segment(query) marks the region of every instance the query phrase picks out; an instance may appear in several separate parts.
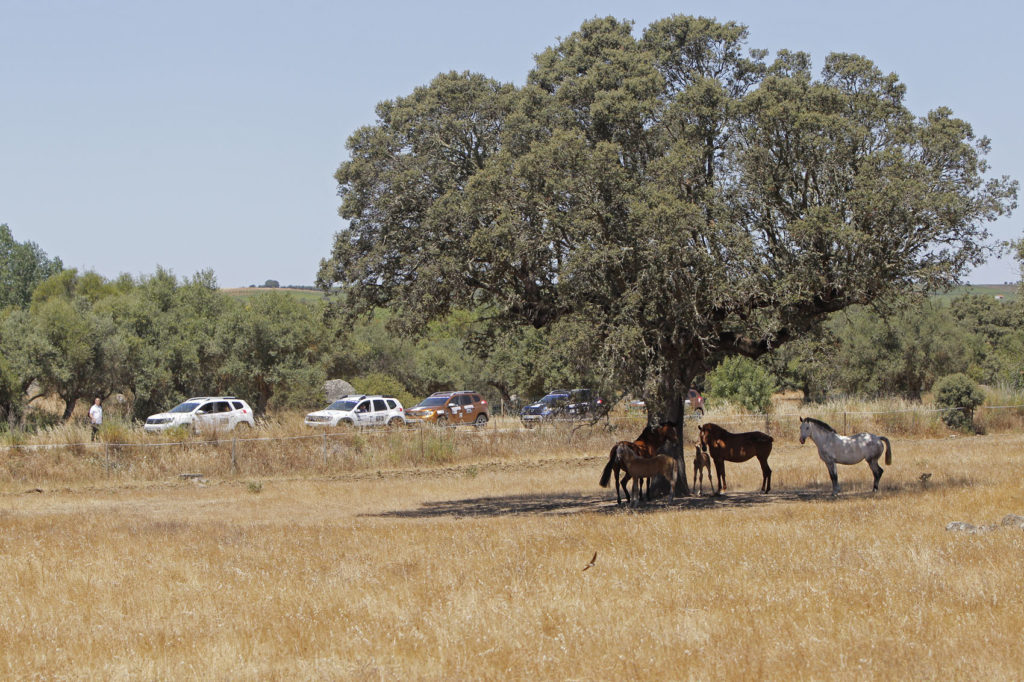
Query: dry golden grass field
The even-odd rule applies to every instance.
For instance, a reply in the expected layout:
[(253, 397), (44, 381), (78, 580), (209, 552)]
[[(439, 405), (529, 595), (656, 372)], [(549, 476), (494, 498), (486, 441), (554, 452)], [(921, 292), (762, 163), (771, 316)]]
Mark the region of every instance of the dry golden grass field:
[[(720, 496), (681, 497), (633, 510), (615, 507), (614, 491), (596, 485), (611, 444), (631, 432), (491, 429), (480, 432), (356, 435), (344, 441), (278, 441), (261, 447), (240, 441), (200, 450), (178, 445), (153, 453), (82, 447), (68, 434), (63, 449), (0, 453), (0, 677), (7, 679), (730, 679), (1021, 679), (1024, 675), (1024, 529), (998, 525), (1007, 514), (1024, 514), (1024, 436), (1019, 430), (953, 437), (937, 428), (891, 436), (895, 455), (874, 495), (867, 464), (839, 468), (840, 495), (835, 498), (813, 444), (798, 445), (793, 427), (775, 431), (772, 492), (762, 496), (757, 462), (728, 465), (730, 489)], [(989, 527), (973, 533), (945, 529), (954, 520)], [(412, 442), (413, 455), (395, 455), (400, 438)], [(693, 447), (686, 447), (689, 479)]]

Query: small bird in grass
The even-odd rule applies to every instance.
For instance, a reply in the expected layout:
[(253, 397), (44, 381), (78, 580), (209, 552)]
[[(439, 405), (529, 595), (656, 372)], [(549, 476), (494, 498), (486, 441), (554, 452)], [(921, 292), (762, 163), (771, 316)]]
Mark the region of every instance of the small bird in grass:
[(922, 483), (927, 483), (929, 479), (930, 479), (932, 475), (930, 472), (925, 472), (927, 473), (922, 473), (919, 478)]
[(592, 558), (588, 564), (581, 571), (585, 571), (594, 566), (596, 562), (597, 553), (596, 550)]

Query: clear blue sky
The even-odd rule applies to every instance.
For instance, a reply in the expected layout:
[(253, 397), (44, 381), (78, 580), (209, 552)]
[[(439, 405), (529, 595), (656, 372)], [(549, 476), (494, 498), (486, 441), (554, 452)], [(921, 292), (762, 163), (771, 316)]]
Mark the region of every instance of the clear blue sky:
[[(683, 3), (648, 1), (403, 2), (178, 0), (0, 0), (0, 223), (8, 223), (18, 241), (32, 240), (70, 267), (94, 270), (105, 276), (150, 274), (160, 265), (183, 277), (212, 267), (221, 286), (244, 286), (274, 278), (283, 284), (310, 284), (341, 223), (333, 173), (345, 156), (345, 140), (357, 127), (373, 122), (376, 102), (408, 94), (440, 72), (469, 70), (522, 85), (535, 55), (591, 17), (610, 15), (635, 21), (637, 33), (654, 20), (679, 12), (735, 20), (750, 27), (750, 47), (807, 51), (818, 69), (829, 51), (864, 53), (886, 71), (896, 72), (908, 87), (908, 104), (917, 115), (944, 104), (992, 140), (992, 171), (1024, 180), (1020, 27), (1024, 16), (1019, 3), (1005, 1), (947, 2), (698, 1)], [(1019, 279), (1015, 261), (1003, 258), (972, 272), (972, 283), (999, 283)], [(1022, 237), (1020, 213), (991, 226), (998, 240)]]

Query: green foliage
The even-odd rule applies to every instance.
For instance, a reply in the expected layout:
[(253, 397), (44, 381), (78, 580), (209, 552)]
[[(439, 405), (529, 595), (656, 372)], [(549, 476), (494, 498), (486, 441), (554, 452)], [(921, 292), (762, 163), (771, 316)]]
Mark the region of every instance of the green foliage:
[(838, 342), (826, 325), (819, 329), (778, 349), (764, 360), (778, 380), (782, 390), (794, 389), (802, 392), (805, 401), (822, 402), (831, 394), (839, 391), (839, 379), (837, 375), (838, 357), (841, 351)]
[(832, 318), (827, 324), (837, 343), (833, 370), (837, 385), (843, 393), (852, 395), (877, 396), (900, 395), (916, 400), (942, 374), (965, 371), (978, 351), (970, 329), (958, 324), (948, 308), (926, 299), (903, 300), (896, 310), (884, 311), (858, 306)]
[(365, 375), (353, 378), (350, 382), (357, 392), (367, 394), (389, 395), (395, 397), (407, 408), (418, 402), (404, 387), (396, 378), (382, 372), (372, 372)]
[(713, 399), (737, 404), (752, 412), (763, 413), (770, 410), (772, 403), (772, 396), (776, 389), (774, 378), (763, 366), (748, 358), (740, 356), (733, 356), (724, 359), (716, 368), (707, 374), (705, 383), (708, 395)]
[(975, 380), (1011, 386), (1024, 367), (1024, 337), (1015, 321), (1015, 306), (987, 297), (963, 295), (953, 298), (912, 296), (900, 299), (886, 306), (856, 306), (830, 316), (817, 336), (805, 338), (774, 353), (771, 359), (773, 368), (786, 385), (804, 390), (806, 399), (819, 400), (830, 394), (870, 397), (899, 396), (917, 399), (941, 376), (953, 372), (965, 372)]
[(239, 302), (232, 301), (219, 321), (216, 338), (217, 347), (223, 358), (218, 368), (224, 392), (248, 397), (255, 411), (262, 413), (273, 403), (274, 407), (300, 407), (318, 404), (325, 375), (318, 362), (320, 349), (327, 343), (317, 313), (313, 308), (298, 303), (285, 293), (268, 292)]
[(973, 429), (973, 417), (975, 409), (984, 402), (985, 396), (973, 381), (963, 373), (955, 373), (943, 377), (935, 382), (933, 389), (935, 404), (943, 408), (954, 408), (943, 413), (942, 417), (944, 422), (952, 428), (965, 429)]
[(965, 372), (975, 380), (990, 385), (1002, 385), (1011, 388), (1024, 388), (1024, 311), (1019, 303), (996, 299), (992, 296), (972, 295), (962, 295), (950, 301), (950, 312), (960, 328), (970, 335), (970, 363)]
[(79, 276), (74, 269), (61, 272), (40, 285), (33, 294), (29, 324), (38, 343), (37, 356), (31, 359), (34, 377), (44, 392), (54, 392), (64, 400), (63, 420), (70, 418), (78, 400), (109, 396), (124, 384), (131, 367), (127, 361), (128, 349), (123, 335), (119, 334), (115, 322), (107, 310), (95, 305), (101, 295), (110, 295), (101, 279), (92, 272)]
[[(345, 303), (336, 310), (348, 323), (386, 307), (395, 327), (420, 335), (428, 321), (445, 319), (453, 310), (482, 310), (490, 343), (474, 343), (473, 352), (527, 336), (519, 328), (572, 330), (568, 344), (541, 344), (557, 352), (525, 360), (503, 350), (483, 352), (498, 366), (505, 391), (513, 380), (536, 386), (534, 368), (551, 359), (559, 372), (586, 363), (607, 385), (651, 397), (667, 411), (677, 409), (688, 383), (729, 355), (759, 356), (817, 329), (828, 314), (913, 289), (931, 291), (951, 284), (987, 255), (985, 224), (1015, 207), (1017, 184), (1006, 178), (986, 179), (988, 142), (945, 108), (917, 117), (904, 104), (906, 86), (862, 56), (829, 54), (817, 79), (806, 54), (782, 51), (770, 63), (764, 50), (748, 50), (745, 26), (677, 15), (654, 23), (635, 39), (631, 23), (597, 17), (541, 53), (521, 88), (474, 74), (442, 73), (429, 84), (377, 106), (377, 122), (354, 132), (336, 176), (347, 226), (338, 236), (317, 277), (321, 288), (343, 290)], [(920, 386), (921, 377), (907, 377), (907, 386)], [(572, 349), (571, 357), (556, 357), (563, 346)]]
[(0, 428), (4, 428), (6, 424), (16, 420), (20, 417), (21, 405), (19, 384), (16, 376), (9, 366), (3, 354), (0, 352)]
[(60, 258), (49, 259), (36, 243), (29, 241), (20, 243), (15, 240), (11, 231), (7, 224), (0, 224), (0, 309), (10, 306), (26, 308), (31, 300), (32, 294), (37, 285), (52, 275), (61, 271), (62, 265)]

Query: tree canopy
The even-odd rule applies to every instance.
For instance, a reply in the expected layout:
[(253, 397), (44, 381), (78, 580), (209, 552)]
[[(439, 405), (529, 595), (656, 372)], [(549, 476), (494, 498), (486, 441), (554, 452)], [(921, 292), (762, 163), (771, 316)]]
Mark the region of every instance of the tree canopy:
[(0, 309), (8, 306), (27, 307), (31, 299), (33, 291), (39, 283), (62, 269), (62, 261), (58, 258), (50, 259), (36, 243), (30, 241), (17, 242), (7, 224), (0, 224)]
[(988, 176), (989, 141), (944, 107), (917, 117), (904, 105), (905, 85), (861, 55), (830, 54), (816, 77), (806, 53), (781, 51), (769, 62), (767, 51), (747, 48), (747, 28), (735, 23), (677, 15), (652, 23), (636, 38), (631, 22), (599, 17), (541, 53), (521, 88), (472, 73), (444, 73), (411, 94), (378, 104), (376, 122), (353, 132), (336, 176), (345, 226), (319, 270), (318, 285), (345, 290), (344, 314), (355, 317), (388, 306), (397, 324), (413, 331), (459, 307), (481, 309), (495, 339), (518, 326), (573, 329), (601, 374), (661, 406), (652, 417), (679, 417), (683, 389), (727, 355), (757, 357), (818, 327), (829, 313), (914, 290), (927, 291), (951, 286), (991, 251), (986, 224), (1015, 208), (1017, 182)]

